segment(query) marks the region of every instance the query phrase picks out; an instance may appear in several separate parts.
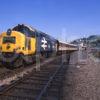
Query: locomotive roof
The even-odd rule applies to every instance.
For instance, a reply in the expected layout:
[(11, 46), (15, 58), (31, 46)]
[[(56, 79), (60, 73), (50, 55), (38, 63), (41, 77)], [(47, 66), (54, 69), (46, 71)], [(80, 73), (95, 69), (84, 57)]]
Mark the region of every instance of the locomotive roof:
[[(21, 32), (22, 33), (26, 35), (27, 36), (32, 37), (34, 32), (35, 32), (35, 29), (31, 28), (33, 27), (27, 26), (23, 24), (22, 25), (18, 24), (18, 25), (12, 28), (12, 30)], [(28, 31), (25, 31), (26, 30)]]
[[(23, 24), (21, 25), (19, 24), (13, 28), (12, 29), (12, 30), (19, 31), (26, 35), (27, 36), (32, 37), (36, 35), (42, 35), (51, 39), (51, 40), (55, 40), (56, 42), (56, 39), (55, 39), (49, 35), (34, 28), (30, 26)], [(23, 32), (23, 29), (27, 29), (29, 31), (27, 32)]]

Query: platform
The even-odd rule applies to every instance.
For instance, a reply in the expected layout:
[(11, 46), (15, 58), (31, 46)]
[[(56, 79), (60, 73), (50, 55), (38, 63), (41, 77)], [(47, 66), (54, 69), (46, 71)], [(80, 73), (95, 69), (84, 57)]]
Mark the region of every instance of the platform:
[(63, 88), (63, 99), (61, 100), (100, 100), (100, 62), (93, 62), (95, 61), (89, 58), (86, 58), (86, 62), (85, 64), (81, 63), (77, 63), (76, 60), (72, 60), (75, 59), (77, 59), (75, 55), (77, 55), (77, 52), (76, 52), (71, 55), (71, 59), (70, 64), (67, 71), (66, 70), (66, 74)]

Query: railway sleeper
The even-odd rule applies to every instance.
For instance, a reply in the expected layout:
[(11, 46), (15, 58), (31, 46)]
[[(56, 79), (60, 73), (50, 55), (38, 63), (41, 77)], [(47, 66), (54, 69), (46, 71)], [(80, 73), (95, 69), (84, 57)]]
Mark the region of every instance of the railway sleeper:
[(56, 88), (53, 87), (49, 89), (48, 89), (46, 93), (49, 95), (54, 96), (59, 96), (60, 90), (60, 86), (59, 88), (55, 87)]
[(46, 84), (46, 82), (36, 81), (31, 82), (25, 81), (24, 81), (19, 84), (22, 84), (33, 85), (37, 84), (44, 85)]
[[(45, 72), (50, 73), (55, 71), (58, 67), (54, 68), (53, 69), (51, 68), (43, 68), (45, 69), (41, 68), (40, 70), (41, 72), (39, 73), (44, 73)], [(50, 67), (52, 67), (51, 65)]]
[(36, 89), (32, 90), (34, 89), (29, 90), (31, 89), (15, 89), (12, 91), (10, 91), (6, 94), (9, 95), (15, 95), (16, 93), (16, 97), (18, 93), (18, 96), (23, 95), (23, 96), (28, 95), (34, 95), (34, 96), (38, 94), (39, 94), (40, 90), (34, 90)]
[(60, 91), (55, 91), (57, 92), (53, 91), (55, 92), (52, 91), (48, 91), (47, 93), (42, 96), (45, 97), (49, 97), (47, 96), (52, 97), (59, 97), (60, 95)]
[(36, 96), (32, 95), (24, 95), (24, 96), (19, 93), (20, 94), (15, 94), (11, 95), (13, 94), (9, 95), (4, 95), (0, 97), (0, 100), (35, 100)]
[(43, 78), (48, 77), (51, 75), (49, 74), (44, 75), (46, 74), (34, 74), (33, 78), (34, 77), (45, 77)]
[(64, 74), (58, 74), (54, 77), (57, 78), (64, 78)]
[(28, 84), (22, 84), (15, 86), (19, 88), (22, 87), (20, 88), (24, 87), (35, 88), (39, 87), (38, 88), (44, 87), (42, 86), (46, 85), (44, 84), (38, 83), (40, 84), (30, 84), (32, 85)]
[(38, 91), (42, 90), (43, 86), (44, 85), (39, 86), (41, 85), (33, 87), (32, 86), (28, 87), (30, 86), (26, 87), (21, 86), (17, 86), (14, 88), (21, 90), (21, 89), (24, 90), (31, 90)]
[(47, 74), (51, 73), (46, 70), (41, 70), (39, 71), (34, 72), (36, 73), (32, 73), (33, 75), (38, 74)]
[[(33, 81), (41, 82), (45, 83), (48, 82), (50, 77), (48, 78), (34, 78), (36, 77), (32, 78), (34, 77), (29, 77), (27, 81), (26, 79), (26, 82), (35, 82)], [(62, 78), (57, 79), (59, 78), (54, 78), (54, 80), (57, 84), (58, 83), (62, 81)]]
[[(30, 89), (28, 90), (23, 89), (25, 90), (22, 90), (18, 91), (20, 90), (17, 91), (15, 90), (12, 95), (13, 95), (17, 94), (18, 96), (22, 95), (20, 96), (24, 95), (23, 96), (29, 95), (27, 96), (31, 95), (35, 95), (36, 97), (37, 93), (38, 95), (40, 90), (37, 91), (37, 89), (35, 90), (31, 90), (30, 92)], [(48, 95), (56, 96), (59, 96), (59, 88), (50, 88), (48, 92), (47, 91)], [(18, 94), (18, 93), (19, 93), (20, 94)], [(10, 93), (10, 95), (11, 95), (11, 94)]]
[(40, 99), (42, 100), (61, 100), (57, 97), (55, 96), (51, 96), (47, 95), (49, 96), (45, 96)]
[[(31, 85), (46, 85), (46, 82), (35, 81), (33, 82), (28, 83), (30, 82), (22, 82), (19, 84), (25, 84), (29, 86), (29, 85), (33, 86)], [(61, 82), (57, 83), (56, 82), (52, 82), (51, 85), (58, 86), (62, 85), (61, 84)]]
[(28, 80), (33, 80), (33, 81), (37, 80), (44, 81), (48, 81), (50, 79), (46, 77), (47, 78), (39, 77), (29, 77)]
[(43, 84), (47, 83), (47, 80), (32, 80), (28, 79), (28, 80), (23, 81), (20, 83), (24, 83), (33, 84), (37, 84), (38, 83)]

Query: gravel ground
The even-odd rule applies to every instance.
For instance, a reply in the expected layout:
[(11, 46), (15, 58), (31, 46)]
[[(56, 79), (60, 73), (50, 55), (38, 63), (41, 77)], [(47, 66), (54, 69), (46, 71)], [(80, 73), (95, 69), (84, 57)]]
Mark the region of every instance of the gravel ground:
[[(75, 63), (77, 62), (70, 64), (68, 69), (69, 70), (67, 70), (64, 84), (63, 93), (64, 91), (63, 95), (64, 93), (63, 98), (65, 100), (100, 100), (100, 62), (97, 62), (99, 63), (92, 61), (94, 60), (87, 58), (89, 59), (84, 60), (87, 62), (85, 63)], [(76, 53), (74, 54), (73, 53), (71, 58), (74, 58), (76, 62), (76, 58), (74, 55), (78, 55)], [(72, 61), (74, 61), (73, 59)]]

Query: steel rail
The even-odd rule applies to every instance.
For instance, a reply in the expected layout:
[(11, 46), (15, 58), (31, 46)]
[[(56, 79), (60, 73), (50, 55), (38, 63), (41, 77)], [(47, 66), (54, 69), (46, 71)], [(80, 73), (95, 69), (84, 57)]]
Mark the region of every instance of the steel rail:
[(63, 62), (60, 66), (55, 72), (49, 79), (49, 80), (41, 91), (40, 93), (36, 98), (36, 100), (41, 100), (41, 99), (43, 95), (46, 91), (47, 89), (50, 85), (54, 78), (62, 67), (63, 67)]

